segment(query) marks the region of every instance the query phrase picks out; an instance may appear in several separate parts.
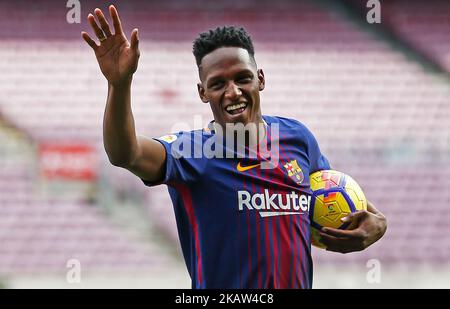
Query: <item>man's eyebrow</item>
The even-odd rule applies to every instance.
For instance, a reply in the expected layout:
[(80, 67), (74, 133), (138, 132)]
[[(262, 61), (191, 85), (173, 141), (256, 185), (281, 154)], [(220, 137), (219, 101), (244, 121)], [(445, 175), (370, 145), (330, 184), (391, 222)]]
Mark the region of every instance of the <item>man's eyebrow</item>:
[(254, 72), (249, 69), (244, 69), (236, 73), (236, 75), (241, 75), (248, 74), (255, 75), (252, 73)]
[(218, 76), (214, 76), (208, 79), (207, 82), (209, 84), (210, 84), (222, 78), (222, 76), (220, 75), (216, 75)]
[[(240, 75), (251, 74), (252, 76), (254, 75), (252, 71), (249, 69), (243, 69), (235, 73), (235, 75)], [(223, 78), (222, 75), (215, 75), (217, 76), (210, 77), (208, 80), (207, 84), (210, 84), (214, 82)]]

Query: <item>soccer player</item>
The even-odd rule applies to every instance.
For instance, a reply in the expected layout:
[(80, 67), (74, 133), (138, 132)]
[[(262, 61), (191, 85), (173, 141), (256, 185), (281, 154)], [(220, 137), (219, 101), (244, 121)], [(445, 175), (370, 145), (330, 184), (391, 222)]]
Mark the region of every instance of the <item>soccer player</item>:
[[(293, 119), (262, 115), (259, 92), (265, 88), (264, 72), (256, 63), (251, 39), (243, 28), (223, 27), (203, 33), (194, 41), (193, 51), (197, 64), (200, 81), (197, 85), (201, 101), (210, 105), (214, 119), (206, 129), (181, 132), (154, 139), (136, 135), (131, 106), (131, 89), (132, 77), (138, 66), (139, 52), (138, 29), (133, 29), (129, 43), (122, 29), (118, 13), (113, 5), (108, 8), (114, 25), (114, 35), (101, 9), (94, 10), (99, 23), (90, 13), (88, 20), (100, 42), (99, 46), (85, 31), (81, 36), (93, 48), (101, 70), (108, 82), (108, 94), (104, 118), (104, 145), (110, 161), (114, 165), (127, 169), (139, 177), (149, 186), (166, 184), (174, 206), (179, 236), (186, 265), (192, 280), (192, 288), (312, 288), (312, 269), (309, 208), (310, 198), (309, 175), (317, 170), (330, 169), (328, 161), (321, 153), (315, 138), (304, 125)], [(350, 230), (324, 229), (321, 234), (322, 240), (329, 250), (344, 253), (363, 250), (382, 237), (387, 227), (386, 219), (370, 202), (367, 210), (348, 215), (347, 221), (356, 223), (357, 228)], [(224, 129), (230, 124), (255, 125), (256, 130), (249, 130), (244, 139), (227, 144), (227, 138), (234, 136)], [(208, 148), (215, 154), (232, 153), (232, 157), (211, 156), (204, 153), (193, 155), (194, 149), (207, 149), (208, 143), (215, 146)], [(244, 145), (244, 153), (235, 150), (240, 144)], [(265, 152), (259, 146), (266, 143)], [(250, 147), (252, 140), (257, 147)]]

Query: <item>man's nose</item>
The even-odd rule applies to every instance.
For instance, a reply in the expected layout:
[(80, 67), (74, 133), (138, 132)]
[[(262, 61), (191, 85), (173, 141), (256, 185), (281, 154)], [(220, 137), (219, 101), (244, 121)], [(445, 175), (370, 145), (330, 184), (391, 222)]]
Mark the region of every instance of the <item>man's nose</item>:
[(242, 92), (236, 84), (232, 83), (230, 83), (227, 88), (225, 92), (225, 97), (230, 100), (233, 101), (237, 100), (242, 94)]

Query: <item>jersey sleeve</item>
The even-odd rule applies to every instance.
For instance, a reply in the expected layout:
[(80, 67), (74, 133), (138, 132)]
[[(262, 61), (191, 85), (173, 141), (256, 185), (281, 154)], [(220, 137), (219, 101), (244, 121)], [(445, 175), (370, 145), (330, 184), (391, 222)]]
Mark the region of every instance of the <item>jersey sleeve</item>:
[(165, 147), (166, 157), (163, 178), (159, 181), (152, 182), (142, 179), (145, 185), (150, 186), (155, 186), (161, 184), (166, 184), (170, 185), (178, 183), (191, 183), (196, 181), (203, 172), (206, 162), (203, 158), (195, 158), (193, 154), (193, 132), (179, 132), (181, 133), (172, 134), (159, 137), (154, 139), (162, 144)]
[(310, 167), (310, 172), (311, 174), (317, 171), (322, 170), (326, 170), (331, 169), (330, 163), (329, 162), (325, 155), (321, 153), (318, 143), (316, 139), (312, 134), (310, 131), (310, 137), (308, 141), (308, 150), (310, 161), (311, 166)]
[(315, 137), (312, 133), (303, 123), (297, 122), (300, 126), (301, 130), (304, 134), (307, 142), (308, 155), (310, 163), (310, 174), (311, 174), (317, 171), (322, 170), (332, 169), (328, 160), (324, 154), (321, 151), (317, 141)]

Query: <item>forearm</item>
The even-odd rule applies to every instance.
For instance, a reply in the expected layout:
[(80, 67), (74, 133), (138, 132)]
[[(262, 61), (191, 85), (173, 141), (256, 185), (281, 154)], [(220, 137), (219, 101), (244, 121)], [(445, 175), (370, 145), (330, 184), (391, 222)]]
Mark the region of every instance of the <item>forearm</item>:
[(372, 213), (379, 216), (384, 217), (384, 215), (377, 209), (375, 207), (370, 201), (367, 201), (367, 210)]
[(368, 212), (369, 212), (375, 215), (378, 219), (378, 226), (380, 237), (381, 238), (385, 233), (387, 229), (387, 220), (384, 214), (379, 211), (372, 203), (368, 201), (367, 208)]
[(118, 85), (108, 85), (108, 95), (103, 122), (103, 138), (104, 146), (110, 161), (113, 165), (125, 167), (132, 162), (137, 151), (138, 145), (136, 136), (134, 120), (131, 107), (131, 78), (128, 82)]

